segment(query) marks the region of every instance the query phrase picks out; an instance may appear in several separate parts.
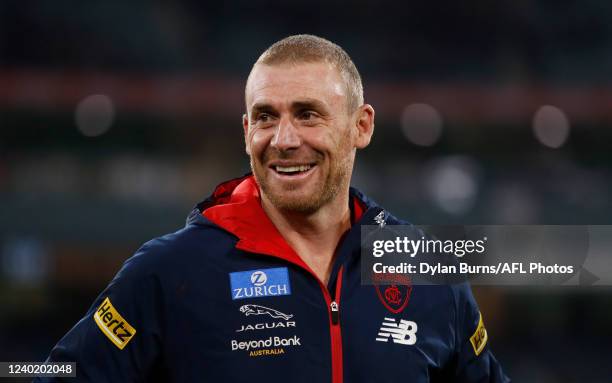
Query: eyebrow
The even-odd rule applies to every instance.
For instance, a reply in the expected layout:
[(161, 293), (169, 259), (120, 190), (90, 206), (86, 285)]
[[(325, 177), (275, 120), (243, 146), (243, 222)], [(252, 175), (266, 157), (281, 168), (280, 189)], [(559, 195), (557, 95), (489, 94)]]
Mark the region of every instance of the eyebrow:
[(274, 111), (274, 109), (272, 106), (272, 105), (265, 103), (255, 103), (251, 108), (251, 112), (255, 113), (256, 112), (265, 112)]
[[(328, 109), (324, 103), (318, 100), (314, 99), (307, 98), (294, 101), (290, 106), (291, 110), (296, 111), (296, 110), (313, 109), (325, 114), (327, 113)], [(275, 111), (275, 108), (271, 104), (264, 102), (260, 103), (255, 103), (251, 108), (251, 113), (262, 112), (268, 112)]]
[(312, 99), (306, 99), (302, 100), (298, 100), (292, 103), (291, 108), (293, 110), (297, 110), (312, 109), (316, 110), (320, 112), (327, 112), (328, 109), (324, 103), (318, 100)]

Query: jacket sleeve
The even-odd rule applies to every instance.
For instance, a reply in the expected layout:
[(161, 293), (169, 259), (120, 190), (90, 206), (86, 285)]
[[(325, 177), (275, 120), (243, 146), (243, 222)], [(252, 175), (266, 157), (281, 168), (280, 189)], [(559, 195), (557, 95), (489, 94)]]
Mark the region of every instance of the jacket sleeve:
[[(47, 362), (76, 362), (76, 378), (66, 378), (66, 382), (136, 382), (147, 381), (159, 357), (161, 340), (161, 289), (159, 281), (151, 265), (154, 257), (145, 245), (131, 258), (126, 261), (119, 272), (103, 292), (99, 295), (85, 315), (57, 344), (50, 352)], [(38, 378), (33, 382), (59, 382), (64, 380), (58, 378)]]
[(464, 283), (452, 287), (455, 296), (456, 310), (456, 358), (455, 382), (460, 383), (506, 383), (511, 381), (504, 373), (499, 363), (494, 356), (489, 346), (488, 334), (484, 324), (484, 320), (468, 284)]

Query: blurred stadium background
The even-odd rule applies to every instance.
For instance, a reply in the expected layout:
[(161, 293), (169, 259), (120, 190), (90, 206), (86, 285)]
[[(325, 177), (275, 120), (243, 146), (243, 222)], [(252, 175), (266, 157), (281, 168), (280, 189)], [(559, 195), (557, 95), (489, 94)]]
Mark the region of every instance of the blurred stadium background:
[[(243, 85), (250, 67), (261, 51), (276, 40), (294, 33), (315, 33), (338, 43), (352, 56), (363, 75), (366, 99), (378, 111), (374, 143), (359, 155), (353, 183), (401, 217), (417, 223), (516, 224), (611, 224), (612, 170), (612, 1), (504, 1), (438, 2), (242, 1), (226, 2), (178, 1), (1, 1), (0, 10), (0, 361), (42, 361), (56, 341), (78, 320), (120, 266), (143, 241), (181, 227), (189, 210), (219, 182), (248, 171), (240, 121), (243, 110)], [(515, 382), (611, 382), (612, 372), (609, 361), (612, 336), (612, 291), (608, 288), (481, 288), (476, 288), (495, 352)]]

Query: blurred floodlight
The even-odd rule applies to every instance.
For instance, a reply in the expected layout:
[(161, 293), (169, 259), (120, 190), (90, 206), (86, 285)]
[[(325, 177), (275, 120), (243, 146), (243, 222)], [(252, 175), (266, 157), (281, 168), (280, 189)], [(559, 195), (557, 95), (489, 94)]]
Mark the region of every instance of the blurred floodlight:
[(439, 161), (432, 169), (428, 184), (430, 195), (436, 205), (442, 210), (451, 214), (461, 214), (465, 213), (471, 209), (475, 203), (478, 185), (476, 180), (477, 166), (474, 161), (466, 157), (449, 157)]
[(175, 201), (183, 196), (184, 191), (181, 185), (184, 185), (179, 165), (170, 159), (154, 159), (133, 155), (118, 155), (108, 159), (104, 168), (104, 184), (109, 194), (122, 199), (131, 199), (150, 202), (169, 201)]
[(108, 96), (99, 94), (100, 95), (91, 95), (80, 101), (76, 108), (75, 116), (75, 120), (77, 127), (82, 134), (89, 137), (94, 137), (99, 136), (107, 132), (110, 128), (114, 120), (115, 114), (114, 106), (111, 99)]
[(441, 135), (443, 122), (442, 117), (438, 111), (429, 104), (419, 103), (415, 103), (405, 107), (402, 113), (401, 120), (401, 129), (406, 138), (413, 143), (420, 146), (432, 146), (438, 141)]
[(48, 271), (47, 253), (42, 243), (37, 238), (17, 238), (13, 239), (7, 239), (2, 248), (1, 259), (1, 267), (0, 271), (3, 271), (4, 276), (8, 277), (9, 281), (15, 284), (34, 286), (40, 285), (43, 281)]
[(521, 183), (503, 182), (496, 186), (492, 193), (488, 208), (492, 212), (497, 222), (510, 225), (520, 225), (531, 224), (537, 222), (541, 203), (537, 203), (533, 192)]
[(551, 148), (559, 148), (565, 143), (569, 135), (570, 125), (568, 118), (562, 110), (556, 107), (548, 105), (546, 105), (539, 108), (535, 114), (533, 120), (533, 127), (536, 138), (544, 145)]

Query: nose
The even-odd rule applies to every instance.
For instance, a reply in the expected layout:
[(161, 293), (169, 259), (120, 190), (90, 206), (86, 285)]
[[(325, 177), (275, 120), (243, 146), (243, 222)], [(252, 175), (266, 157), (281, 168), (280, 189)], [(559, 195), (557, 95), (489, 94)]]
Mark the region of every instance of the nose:
[(298, 148), (301, 144), (301, 139), (298, 130), (293, 123), (290, 118), (282, 117), (279, 122), (276, 128), (274, 136), (271, 142), (271, 146), (281, 151)]

